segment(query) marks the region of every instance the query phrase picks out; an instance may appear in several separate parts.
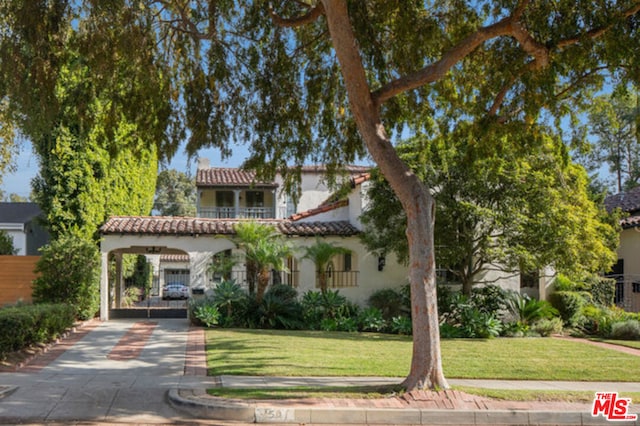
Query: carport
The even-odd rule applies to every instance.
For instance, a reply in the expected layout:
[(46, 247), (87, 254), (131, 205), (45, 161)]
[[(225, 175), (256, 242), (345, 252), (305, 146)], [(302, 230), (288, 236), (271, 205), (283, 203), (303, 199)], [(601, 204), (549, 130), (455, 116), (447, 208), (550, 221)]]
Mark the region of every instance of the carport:
[[(155, 256), (166, 255), (189, 255), (189, 285), (191, 289), (205, 289), (207, 284), (207, 267), (213, 254), (234, 248), (235, 244), (227, 237), (233, 234), (233, 222), (226, 220), (174, 217), (111, 217), (101, 228), (101, 245), (100, 320), (106, 321), (121, 308), (124, 289), (122, 277), (122, 254), (139, 254)], [(116, 266), (113, 282), (109, 281), (109, 260), (112, 255), (115, 260)]]

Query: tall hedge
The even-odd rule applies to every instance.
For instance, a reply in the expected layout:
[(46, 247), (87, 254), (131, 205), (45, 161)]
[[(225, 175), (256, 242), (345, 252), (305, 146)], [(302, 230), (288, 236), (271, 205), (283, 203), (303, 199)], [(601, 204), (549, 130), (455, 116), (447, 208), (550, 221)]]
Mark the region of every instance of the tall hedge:
[(78, 319), (85, 320), (95, 316), (99, 308), (99, 294), (100, 258), (98, 249), (95, 244), (74, 236), (63, 236), (43, 248), (41, 257), (36, 266), (36, 272), (41, 275), (33, 283), (33, 299), (35, 303), (67, 303), (73, 306)]

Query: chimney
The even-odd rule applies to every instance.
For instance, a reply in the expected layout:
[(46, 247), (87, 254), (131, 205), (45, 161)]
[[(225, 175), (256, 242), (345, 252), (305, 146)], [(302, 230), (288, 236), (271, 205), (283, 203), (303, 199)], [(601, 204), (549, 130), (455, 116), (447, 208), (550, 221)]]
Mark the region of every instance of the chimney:
[(200, 170), (209, 169), (210, 167), (210, 161), (208, 158), (204, 158), (200, 157), (197, 160), (198, 164), (197, 169)]

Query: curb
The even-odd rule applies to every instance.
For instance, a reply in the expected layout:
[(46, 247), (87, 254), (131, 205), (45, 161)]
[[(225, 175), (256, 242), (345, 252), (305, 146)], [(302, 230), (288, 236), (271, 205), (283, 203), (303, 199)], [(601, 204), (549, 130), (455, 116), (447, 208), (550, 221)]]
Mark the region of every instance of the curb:
[[(258, 423), (333, 424), (383, 424), (406, 425), (579, 425), (612, 425), (604, 417), (594, 417), (588, 412), (567, 411), (505, 410), (463, 410), (376, 408), (338, 407), (326, 406), (304, 407), (287, 407), (284, 400), (281, 406), (274, 405), (270, 407), (253, 403), (210, 396), (203, 389), (170, 389), (168, 393), (168, 400), (172, 406), (197, 418)], [(616, 425), (624, 426), (629, 425), (640, 426), (640, 419), (636, 421), (615, 421)]]

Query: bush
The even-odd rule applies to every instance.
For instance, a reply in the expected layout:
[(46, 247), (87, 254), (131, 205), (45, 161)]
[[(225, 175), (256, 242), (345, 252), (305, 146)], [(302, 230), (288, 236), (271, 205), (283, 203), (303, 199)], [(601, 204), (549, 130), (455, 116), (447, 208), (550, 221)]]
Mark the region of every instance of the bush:
[(391, 320), (395, 316), (407, 315), (410, 311), (410, 305), (407, 305), (406, 296), (400, 291), (388, 288), (390, 289), (385, 289), (379, 290), (372, 294), (369, 299), (369, 305), (374, 308), (377, 308), (382, 314), (383, 318), (387, 321)]
[(42, 254), (34, 270), (41, 275), (33, 282), (33, 299), (35, 303), (67, 303), (75, 308), (75, 315), (82, 320), (93, 318), (99, 309), (99, 284), (100, 258), (98, 250), (95, 244), (72, 236), (67, 236), (54, 241), (40, 250)]
[(4, 357), (7, 353), (23, 349), (34, 344), (43, 343), (55, 339), (74, 324), (75, 318), (75, 309), (67, 304), (42, 304), (38, 305), (23, 305), (0, 309), (0, 355)]
[(640, 340), (640, 321), (636, 320), (626, 320), (628, 321), (619, 322), (612, 324), (611, 329), (610, 337), (613, 339), (626, 340)]
[(564, 324), (570, 327), (574, 327), (582, 325), (585, 319), (582, 313), (583, 308), (585, 305), (585, 299), (580, 293), (572, 291), (558, 291), (551, 294), (548, 300), (554, 308), (556, 308), (564, 322)]
[(550, 319), (559, 314), (558, 310), (553, 307), (549, 302), (537, 300), (525, 295), (521, 295), (516, 292), (512, 292), (509, 296), (507, 305), (510, 312), (516, 319), (521, 324), (527, 327), (540, 320), (545, 319)]
[(197, 307), (194, 313), (196, 318), (206, 327), (210, 328), (218, 324), (221, 315), (217, 307), (213, 305), (209, 304), (204, 304)]
[(366, 332), (383, 332), (386, 328), (386, 322), (383, 317), (382, 313), (378, 308), (372, 307), (364, 310), (360, 312), (357, 319), (358, 325), (358, 330)]
[(300, 329), (303, 325), (302, 307), (297, 300), (297, 294), (296, 290), (289, 286), (284, 284), (278, 284), (270, 287), (257, 307), (256, 316), (256, 325), (261, 328), (292, 329)]
[(487, 285), (482, 287), (474, 288), (471, 294), (470, 301), (476, 308), (482, 312), (492, 315), (497, 318), (507, 309), (509, 293), (507, 291), (496, 285)]
[(558, 334), (562, 332), (563, 328), (563, 323), (562, 319), (558, 317), (556, 317), (549, 319), (541, 319), (533, 323), (531, 330), (536, 333), (543, 337), (547, 337), (553, 334)]
[(392, 318), (390, 327), (392, 332), (397, 334), (406, 335), (412, 335), (412, 322), (410, 317), (404, 316), (399, 316)]

